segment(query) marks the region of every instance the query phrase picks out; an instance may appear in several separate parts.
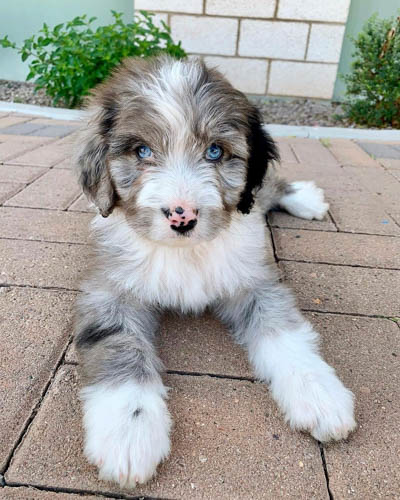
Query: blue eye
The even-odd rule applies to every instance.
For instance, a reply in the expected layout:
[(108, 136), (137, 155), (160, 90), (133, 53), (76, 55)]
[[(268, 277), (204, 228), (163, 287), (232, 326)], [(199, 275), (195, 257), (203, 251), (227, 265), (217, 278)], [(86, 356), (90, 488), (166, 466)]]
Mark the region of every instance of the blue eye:
[(145, 145), (142, 145), (138, 147), (136, 151), (137, 151), (137, 156), (138, 154), (139, 158), (148, 158), (152, 156), (152, 151), (149, 147)]
[(212, 161), (216, 161), (220, 159), (222, 157), (223, 153), (223, 149), (219, 146), (214, 143), (206, 149), (205, 155), (206, 159)]

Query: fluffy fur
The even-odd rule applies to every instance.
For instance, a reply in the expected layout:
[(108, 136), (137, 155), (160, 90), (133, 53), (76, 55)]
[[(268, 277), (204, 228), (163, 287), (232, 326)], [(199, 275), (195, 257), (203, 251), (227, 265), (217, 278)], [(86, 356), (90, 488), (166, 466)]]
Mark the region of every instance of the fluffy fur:
[[(279, 158), (274, 142), (262, 127), (258, 111), (215, 70), (206, 68), (200, 61), (180, 62), (166, 58), (157, 58), (150, 61), (130, 60), (107, 82), (98, 88), (91, 102), (89, 124), (82, 133), (77, 161), (80, 182), (89, 199), (96, 205), (100, 213), (92, 223), (95, 245), (94, 258), (77, 305), (76, 324), (76, 345), (81, 359), (86, 456), (99, 468), (100, 477), (131, 486), (149, 479), (154, 473), (158, 463), (168, 455), (171, 422), (165, 402), (166, 392), (161, 380), (162, 366), (153, 344), (160, 312), (166, 308), (181, 312), (201, 312), (208, 306), (228, 326), (236, 341), (246, 349), (257, 377), (270, 384), (271, 393), (292, 428), (306, 430), (321, 441), (345, 438), (354, 427), (353, 397), (318, 353), (317, 334), (297, 309), (292, 295), (277, 279), (266, 258), (265, 211), (278, 206), (299, 217), (321, 219), (328, 209), (321, 190), (309, 182), (288, 183), (275, 177), (271, 163)], [(179, 231), (170, 224), (171, 213), (179, 214)], [(218, 159), (209, 159), (209, 148), (222, 152)], [(185, 206), (193, 222), (185, 228), (185, 210)]]

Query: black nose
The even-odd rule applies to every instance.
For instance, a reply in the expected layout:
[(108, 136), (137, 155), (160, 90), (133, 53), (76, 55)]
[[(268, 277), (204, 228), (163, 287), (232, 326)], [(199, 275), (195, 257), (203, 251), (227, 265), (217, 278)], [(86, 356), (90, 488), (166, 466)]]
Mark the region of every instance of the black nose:
[(191, 220), (185, 225), (178, 225), (180, 226), (170, 225), (171, 229), (181, 234), (183, 234), (191, 230), (195, 227), (197, 223), (197, 219), (193, 219), (195, 220)]

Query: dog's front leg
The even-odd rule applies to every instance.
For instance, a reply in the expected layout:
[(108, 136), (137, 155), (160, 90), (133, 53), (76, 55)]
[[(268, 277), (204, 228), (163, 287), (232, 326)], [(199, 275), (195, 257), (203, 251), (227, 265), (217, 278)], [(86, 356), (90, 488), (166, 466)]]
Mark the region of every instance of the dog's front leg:
[(156, 355), (152, 342), (158, 323), (157, 313), (125, 297), (115, 297), (106, 291), (97, 291), (83, 294), (78, 303), (75, 343), (80, 357), (84, 384), (81, 394), (83, 405), (83, 420), (85, 432), (85, 454), (89, 461), (99, 467), (99, 478), (115, 481), (122, 486), (135, 486), (136, 482), (143, 483), (152, 477), (159, 462), (167, 456), (170, 449), (169, 436), (171, 421), (165, 401), (166, 391), (160, 378), (161, 363)]
[(269, 383), (272, 394), (292, 428), (309, 431), (316, 440), (324, 441), (344, 439), (355, 428), (353, 395), (336, 376), (334, 369), (323, 360), (318, 351), (318, 336), (309, 322), (304, 319), (298, 310), (291, 294), (286, 288), (273, 280), (266, 279), (258, 284), (254, 289), (242, 291), (235, 296), (224, 300), (217, 307), (217, 313), (230, 327), (237, 341), (248, 350), (249, 359), (258, 378)]

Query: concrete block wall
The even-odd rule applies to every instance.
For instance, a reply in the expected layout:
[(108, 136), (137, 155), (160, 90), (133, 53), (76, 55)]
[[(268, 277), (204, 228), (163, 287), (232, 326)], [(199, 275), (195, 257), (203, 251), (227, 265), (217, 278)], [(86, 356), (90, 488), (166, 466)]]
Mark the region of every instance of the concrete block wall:
[(135, 0), (135, 11), (142, 9), (157, 13), (157, 19), (165, 21), (171, 28), (174, 40), (181, 40), (184, 48), (189, 54), (199, 56), (226, 75), (235, 87), (248, 94), (261, 96), (306, 97), (324, 99), (332, 99), (348, 12), (351, 0)]

